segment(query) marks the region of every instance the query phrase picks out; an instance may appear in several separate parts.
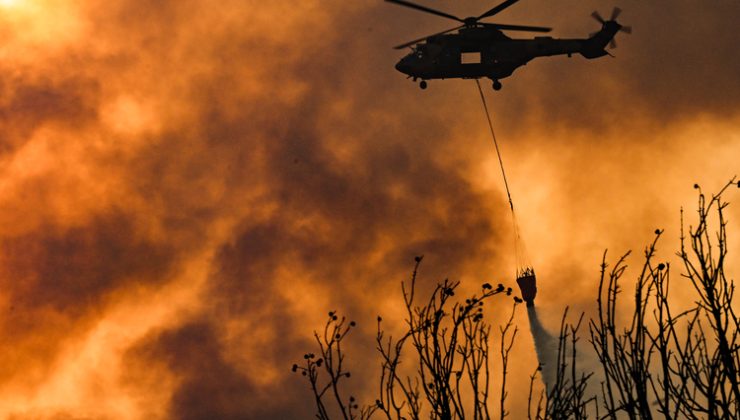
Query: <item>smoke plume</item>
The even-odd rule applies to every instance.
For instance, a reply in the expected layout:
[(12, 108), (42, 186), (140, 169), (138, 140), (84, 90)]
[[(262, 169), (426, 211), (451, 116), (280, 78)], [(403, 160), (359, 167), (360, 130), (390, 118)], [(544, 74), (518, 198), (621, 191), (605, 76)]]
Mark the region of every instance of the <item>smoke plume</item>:
[[(372, 343), (375, 316), (402, 320), (398, 286), (412, 268), (414, 255), (425, 255), (423, 288), (449, 277), (472, 287), (491, 280), (513, 286), (514, 265), (508, 209), (497, 163), (474, 82), (467, 80), (432, 81), (424, 92), (392, 68), (404, 53), (389, 47), (443, 28), (449, 22), (381, 2), (329, 1), (274, 2), (181, 0), (177, 1), (18, 0), (0, 2), (0, 270), (0, 418), (171, 419), (214, 413), (223, 418), (307, 418), (313, 406), (305, 383), (289, 367), (311, 347), (311, 331), (322, 326), (327, 311), (339, 310), (359, 323), (349, 356), (358, 400), (373, 402), (376, 357)], [(529, 314), (536, 343), (546, 343), (550, 306), (592, 311), (602, 250), (640, 248), (657, 226), (666, 229), (666, 259), (674, 249), (680, 205), (690, 205), (695, 181), (709, 190), (736, 172), (740, 145), (740, 56), (736, 55), (738, 2), (661, 1), (624, 3), (620, 20), (635, 27), (633, 36), (620, 36), (614, 59), (551, 58), (533, 61), (504, 81), (502, 92), (486, 91), (520, 223), (534, 267), (545, 281), (538, 284), (539, 314)], [(589, 15), (595, 8), (607, 15), (613, 2), (526, 0), (497, 16), (501, 22), (554, 26), (554, 37), (582, 37), (599, 28)], [(510, 375), (512, 416), (520, 415), (529, 375)], [(475, 0), (433, 6), (467, 17), (491, 7)], [(528, 374), (537, 356), (530, 346), (520, 345), (510, 368)], [(740, 207), (730, 207), (728, 218), (738, 220)]]

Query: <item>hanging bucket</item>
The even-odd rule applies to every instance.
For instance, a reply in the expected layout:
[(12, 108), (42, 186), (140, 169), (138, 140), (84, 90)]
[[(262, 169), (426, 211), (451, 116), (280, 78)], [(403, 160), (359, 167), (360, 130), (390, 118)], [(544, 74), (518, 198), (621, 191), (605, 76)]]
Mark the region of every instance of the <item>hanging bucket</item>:
[(519, 287), (521, 292), (522, 298), (526, 303), (528, 307), (533, 307), (536, 294), (537, 290), (536, 285), (536, 277), (533, 269), (529, 268), (519, 274), (517, 278), (517, 283)]

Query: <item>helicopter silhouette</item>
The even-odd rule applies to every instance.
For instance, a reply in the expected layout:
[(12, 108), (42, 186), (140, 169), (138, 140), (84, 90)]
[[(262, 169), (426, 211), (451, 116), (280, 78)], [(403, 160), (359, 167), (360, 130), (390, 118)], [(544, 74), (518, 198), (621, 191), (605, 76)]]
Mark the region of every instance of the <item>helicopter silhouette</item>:
[[(615, 7), (610, 18), (606, 20), (596, 11), (590, 15), (602, 25), (601, 29), (585, 39), (557, 39), (543, 36), (530, 39), (512, 39), (501, 31), (551, 32), (551, 28), (545, 27), (479, 22), (483, 19), (496, 15), (520, 0), (506, 0), (477, 17), (460, 18), (450, 14), (403, 0), (385, 0), (385, 1), (460, 22), (459, 26), (396, 46), (395, 50), (413, 46), (412, 52), (401, 59), (394, 68), (409, 76), (415, 82), (420, 79), (419, 87), (425, 90), (427, 86), (427, 80), (455, 78), (471, 79), (490, 78), (493, 82), (493, 90), (500, 90), (502, 86), (500, 80), (509, 76), (518, 68), (535, 58), (544, 56), (580, 54), (589, 60), (607, 55), (606, 46), (617, 47), (614, 38), (618, 32), (632, 33), (631, 27), (619, 24), (616, 20), (621, 13), (621, 8)], [(457, 34), (448, 34), (456, 30)]]

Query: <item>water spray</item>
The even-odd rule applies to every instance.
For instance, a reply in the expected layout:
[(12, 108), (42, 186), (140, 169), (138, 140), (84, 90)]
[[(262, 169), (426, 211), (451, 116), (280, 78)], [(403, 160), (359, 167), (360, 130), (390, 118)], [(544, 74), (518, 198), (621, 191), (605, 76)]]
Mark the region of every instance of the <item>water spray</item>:
[(554, 339), (543, 327), (539, 321), (534, 302), (537, 292), (535, 271), (529, 259), (524, 242), (521, 236), (507, 179), (502, 158), (483, 91), (478, 80), (476, 79), (477, 84), (497, 155), (510, 207), (514, 236), (514, 242), (516, 258), (516, 281), (520, 289), (522, 298), (526, 303), (531, 332), (533, 336), (536, 352), (544, 383), (547, 388), (553, 384), (556, 376), (556, 364), (557, 346)]

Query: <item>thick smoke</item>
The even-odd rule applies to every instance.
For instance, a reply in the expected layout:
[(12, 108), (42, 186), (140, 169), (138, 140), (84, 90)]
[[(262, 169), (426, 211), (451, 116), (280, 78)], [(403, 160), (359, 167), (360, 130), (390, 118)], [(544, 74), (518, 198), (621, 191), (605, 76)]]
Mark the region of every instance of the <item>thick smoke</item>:
[[(308, 418), (312, 403), (302, 378), (290, 374), (290, 365), (311, 347), (311, 331), (322, 326), (327, 310), (339, 310), (358, 321), (356, 347), (350, 348), (356, 388), (373, 381), (372, 321), (379, 312), (392, 318), (399, 308), (398, 283), (407, 276), (415, 255), (425, 254), (423, 287), (450, 276), (473, 286), (492, 279), (513, 285), (513, 254), (507, 204), (473, 81), (433, 81), (424, 93), (392, 68), (402, 53), (388, 47), (439, 29), (446, 22), (380, 2), (310, 1), (294, 2), (188, 1), (131, 2), (22, 0), (0, 4), (4, 43), (0, 49), (0, 231), (0, 334), (0, 418), (186, 418), (214, 412), (223, 418)], [(499, 93), (487, 92), (525, 239), (536, 270), (549, 280), (539, 285), (538, 301), (590, 311), (600, 256), (604, 248), (638, 248), (656, 227), (677, 227), (677, 208), (691, 196), (694, 181), (710, 188), (736, 171), (740, 65), (733, 51), (738, 2), (657, 1), (624, 3), (622, 20), (636, 29), (632, 37), (620, 36), (616, 59), (545, 58), (518, 70)], [(608, 15), (613, 3), (524, 1), (502, 14), (500, 21), (554, 25), (554, 36), (584, 36), (597, 28), (588, 16), (595, 8)], [(455, 15), (478, 14), (489, 5), (468, 1), (448, 5)], [(521, 346), (512, 367), (531, 366), (536, 355)], [(511, 375), (512, 388), (525, 390), (527, 375)], [(531, 317), (538, 347), (547, 332)], [(554, 318), (540, 309), (543, 322)]]

